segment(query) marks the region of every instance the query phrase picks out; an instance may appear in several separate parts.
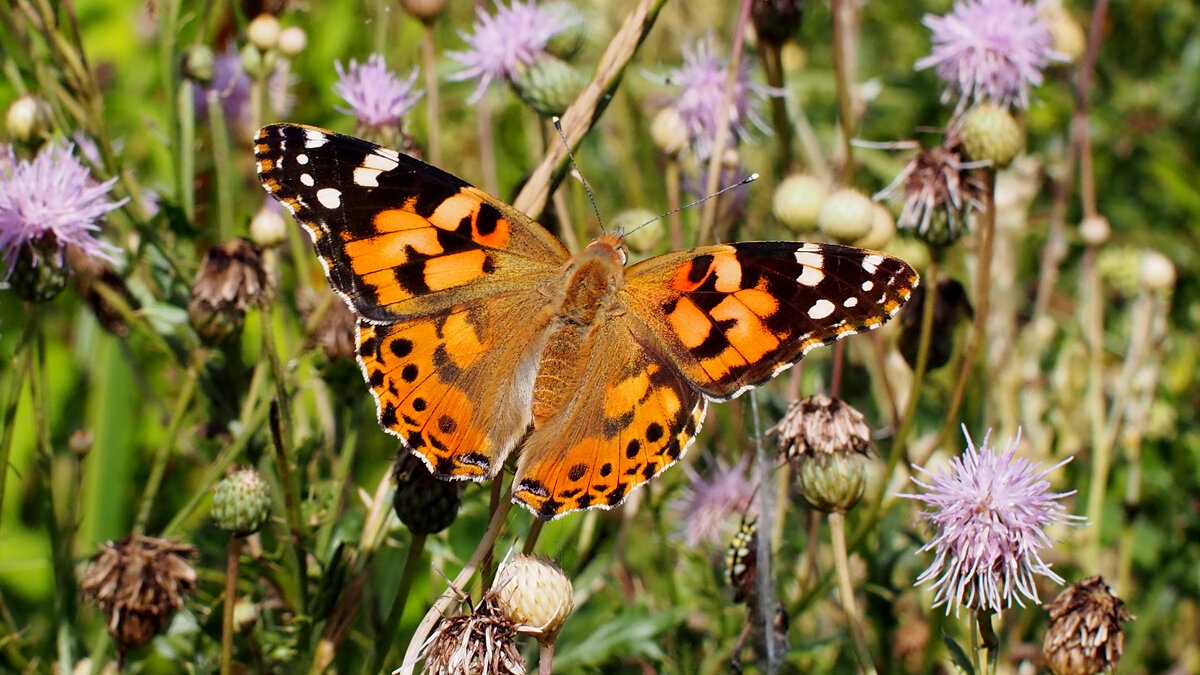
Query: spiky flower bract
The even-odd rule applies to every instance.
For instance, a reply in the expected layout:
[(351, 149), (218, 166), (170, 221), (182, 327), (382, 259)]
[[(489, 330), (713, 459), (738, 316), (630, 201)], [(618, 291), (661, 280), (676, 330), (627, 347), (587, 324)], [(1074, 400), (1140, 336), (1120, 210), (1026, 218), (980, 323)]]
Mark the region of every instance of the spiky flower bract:
[(555, 4), (539, 5), (537, 0), (513, 0), (509, 6), (497, 1), (495, 15), (490, 15), (481, 8), (477, 10), (477, 19), (472, 33), (459, 32), (468, 48), (462, 51), (451, 51), (446, 53), (465, 67), (449, 77), (452, 81), (477, 80), (477, 85), (467, 103), (473, 103), (479, 100), (493, 80), (511, 80), (517, 68), (531, 64), (544, 53), (550, 40), (560, 33), (576, 25), (582, 19), (578, 13), (565, 11), (563, 6)]
[(918, 70), (934, 67), (937, 75), (947, 84), (942, 101), (950, 101), (957, 95), (962, 106), (969, 101), (990, 101), (997, 104), (1027, 108), (1029, 88), (1043, 83), (1042, 71), (1053, 61), (1063, 61), (1066, 57), (1053, 51), (1053, 36), (1034, 5), (1018, 0), (964, 0), (955, 4), (953, 10), (945, 16), (926, 15), (922, 21), (932, 32), (932, 50), (930, 55), (918, 60), (915, 65)]
[(117, 178), (98, 184), (72, 151), (73, 146), (52, 145), (45, 146), (32, 160), (17, 160), (11, 146), (0, 145), (0, 250), (4, 258), (0, 270), (0, 281), (7, 280), (22, 249), (36, 242), (49, 242), (61, 257), (67, 245), (76, 246), (85, 255), (113, 262), (117, 248), (97, 238), (99, 222), (104, 215), (124, 204), (128, 200), (112, 201), (108, 195)]
[[(701, 160), (710, 158), (718, 122), (718, 116), (724, 101), (729, 63), (714, 52), (711, 35), (697, 43), (695, 49), (684, 49), (684, 65), (669, 72), (666, 79), (668, 83), (677, 88), (678, 94), (672, 105), (682, 118), (688, 130), (691, 149)], [(746, 60), (742, 60), (734, 82), (731, 102), (728, 108), (729, 129), (733, 138), (740, 140), (746, 136), (751, 125), (766, 133), (767, 127), (760, 114), (761, 105), (767, 96), (775, 94), (776, 90), (753, 81), (750, 76), (754, 66)]]
[(929, 481), (912, 479), (925, 493), (897, 495), (921, 501), (926, 507), (921, 516), (935, 537), (919, 551), (935, 551), (935, 561), (917, 578), (917, 585), (932, 581), (931, 588), (935, 593), (933, 607), (946, 605), (947, 615), (952, 605), (956, 612), (962, 607), (995, 612), (1015, 602), (1024, 607), (1022, 597), (1040, 604), (1034, 576), (1041, 575), (1061, 584), (1062, 580), (1040, 556), (1055, 542), (1045, 529), (1056, 523), (1076, 523), (1082, 519), (1068, 514), (1059, 500), (1075, 492), (1052, 493), (1046, 475), (1070, 461), (1070, 457), (1046, 470), (1039, 464), (1016, 455), (1020, 434), (1002, 451), (988, 444), (987, 436), (977, 449), (967, 434), (967, 451), (951, 460), (949, 469), (932, 472), (916, 467)]
[(382, 54), (370, 54), (364, 65), (351, 58), (348, 67), (344, 67), (340, 61), (334, 63), (339, 78), (333, 89), (349, 104), (348, 108), (338, 107), (339, 111), (353, 115), (360, 125), (374, 129), (399, 126), (403, 118), (417, 103), (423, 94), (422, 90), (413, 88), (419, 72), (415, 66), (407, 79), (402, 79), (389, 70)]

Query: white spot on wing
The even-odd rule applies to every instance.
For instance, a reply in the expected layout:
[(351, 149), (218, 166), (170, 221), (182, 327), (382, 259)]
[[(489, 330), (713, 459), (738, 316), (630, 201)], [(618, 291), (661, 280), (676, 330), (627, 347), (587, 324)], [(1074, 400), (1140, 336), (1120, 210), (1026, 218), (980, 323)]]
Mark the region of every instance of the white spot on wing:
[(324, 133), (310, 129), (306, 129), (304, 133), (306, 139), (305, 148), (310, 149), (320, 148), (328, 142), (328, 138)]
[(883, 261), (883, 257), (877, 254), (872, 254), (865, 257), (862, 262), (862, 266), (864, 270), (871, 274), (876, 274), (878, 267)]
[[(814, 267), (809, 266), (805, 266), (803, 271), (797, 279), (797, 282), (805, 286), (814, 287), (820, 283), (824, 277), (824, 273), (820, 270)], [(797, 252), (797, 256), (802, 255)]]
[(315, 182), (313, 178), (310, 174), (305, 173), (300, 176), (300, 180), (302, 184), (308, 187), (314, 186)]
[(362, 166), (368, 168), (376, 169), (380, 171), (389, 171), (397, 167), (398, 163), (397, 159), (390, 158), (378, 153), (367, 155), (363, 161)]
[(826, 299), (820, 299), (811, 306), (807, 313), (810, 318), (816, 320), (824, 319), (832, 314), (836, 308), (832, 302)]
[(296, 160), (298, 164), (303, 165), (307, 165), (309, 161), (308, 155), (301, 153), (296, 156)]
[(843, 303), (844, 307), (851, 308), (855, 307), (858, 303), (858, 297), (848, 297)]
[(872, 290), (874, 286), (874, 282), (871, 280), (867, 280), (862, 283), (861, 288), (863, 292), (868, 292)]
[(317, 191), (317, 201), (323, 206), (329, 209), (337, 208), (340, 206), (341, 192), (334, 188), (324, 188)]
[(803, 248), (796, 250), (794, 255), (798, 263), (807, 267), (819, 270), (823, 267), (823, 257), (814, 250)]
[(364, 187), (378, 187), (377, 178), (381, 171), (363, 166), (359, 167), (354, 170), (353, 178), (354, 184)]

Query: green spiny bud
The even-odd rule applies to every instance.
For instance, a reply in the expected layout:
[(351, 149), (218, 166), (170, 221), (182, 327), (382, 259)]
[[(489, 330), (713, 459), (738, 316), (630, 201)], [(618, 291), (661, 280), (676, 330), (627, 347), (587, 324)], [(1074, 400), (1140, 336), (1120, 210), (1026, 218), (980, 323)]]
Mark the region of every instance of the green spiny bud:
[(512, 86), (520, 98), (538, 113), (547, 116), (561, 115), (574, 100), (585, 84), (584, 79), (574, 67), (562, 60), (545, 54), (530, 65), (519, 67), (513, 75)]
[(1008, 165), (1021, 149), (1024, 144), (1024, 132), (1017, 120), (1006, 108), (993, 104), (986, 103), (977, 105), (967, 112), (962, 122), (960, 137), (967, 154), (971, 159), (991, 162), (993, 169), (1001, 169)]
[(270, 513), (270, 500), (268, 486), (255, 469), (248, 468), (235, 471), (218, 483), (214, 489), (211, 514), (218, 527), (239, 536), (244, 536), (255, 532), (259, 529)]
[(393, 507), (400, 521), (415, 534), (433, 534), (450, 526), (456, 518), (461, 500), (461, 488), (459, 483), (440, 480), (433, 475), (421, 459), (410, 452), (402, 450), (395, 464), (394, 471), (397, 486), (393, 499)]

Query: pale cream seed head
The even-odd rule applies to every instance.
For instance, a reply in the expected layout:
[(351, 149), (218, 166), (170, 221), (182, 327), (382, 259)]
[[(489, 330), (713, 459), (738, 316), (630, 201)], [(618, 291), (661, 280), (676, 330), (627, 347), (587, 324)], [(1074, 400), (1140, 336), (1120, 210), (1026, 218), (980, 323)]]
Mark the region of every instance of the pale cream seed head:
[(851, 243), (867, 235), (871, 228), (874, 215), (872, 202), (863, 192), (850, 188), (843, 188), (833, 193), (823, 204), (818, 217), (818, 225), (821, 230), (837, 241), (843, 243)]
[(533, 556), (516, 555), (498, 571), (493, 587), (495, 593), (497, 606), (501, 614), (516, 625), (519, 632), (535, 636), (541, 642), (548, 643), (553, 641), (573, 609), (574, 593), (572, 585), (563, 570), (554, 562)]

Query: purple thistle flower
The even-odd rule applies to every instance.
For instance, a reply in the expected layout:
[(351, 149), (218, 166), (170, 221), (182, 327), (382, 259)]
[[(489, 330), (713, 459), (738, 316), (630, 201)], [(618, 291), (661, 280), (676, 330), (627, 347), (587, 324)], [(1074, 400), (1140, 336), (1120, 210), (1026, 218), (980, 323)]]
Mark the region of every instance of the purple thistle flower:
[(366, 64), (360, 64), (352, 58), (347, 69), (339, 62), (334, 62), (339, 78), (333, 90), (349, 104), (349, 108), (337, 108), (342, 112), (354, 115), (360, 125), (370, 128), (399, 127), (403, 117), (415, 106), (423, 94), (423, 90), (413, 89), (419, 71), (415, 66), (407, 79), (400, 79), (387, 66), (383, 56), (376, 53), (369, 56)]
[[(208, 119), (208, 94), (215, 94), (220, 103), (228, 131), (236, 137), (248, 136), (253, 116), (250, 97), (251, 78), (243, 69), (241, 58), (235, 44), (231, 43), (213, 59), (213, 78), (205, 85), (194, 83), (194, 106), (199, 119)], [(294, 78), (288, 75), (283, 60), (280, 61), (266, 83), (267, 96), (275, 113), (284, 116), (290, 111), (293, 101), (289, 88)]]
[(49, 145), (41, 150), (32, 161), (26, 160), (17, 161), (11, 146), (0, 146), (0, 249), (3, 255), (3, 268), (0, 272), (0, 280), (8, 278), (22, 248), (39, 240), (55, 242), (60, 257), (68, 244), (78, 247), (85, 255), (112, 261), (117, 248), (97, 238), (94, 233), (99, 230), (98, 220), (108, 212), (124, 204), (126, 200), (110, 201), (107, 196), (117, 178), (99, 184), (72, 153), (72, 146)]
[[(709, 158), (716, 133), (718, 112), (723, 104), (729, 63), (714, 53), (711, 35), (698, 42), (694, 50), (685, 49), (683, 65), (667, 74), (667, 82), (678, 88), (678, 96), (673, 105), (683, 119), (688, 130), (692, 151), (702, 160)], [(737, 140), (745, 139), (750, 124), (767, 134), (768, 129), (760, 114), (761, 105), (767, 96), (782, 95), (779, 91), (751, 80), (752, 64), (743, 58), (734, 85), (729, 114), (730, 131)]]
[(746, 475), (746, 460), (744, 458), (728, 470), (718, 463), (707, 478), (699, 474), (688, 464), (684, 467), (690, 478), (690, 483), (683, 496), (673, 502), (672, 509), (679, 517), (678, 526), (676, 533), (688, 547), (695, 547), (702, 542), (717, 545), (724, 544), (734, 515), (743, 516), (749, 508), (754, 496), (754, 486)]
[(562, 5), (539, 5), (536, 0), (513, 0), (511, 6), (506, 7), (502, 2), (496, 2), (496, 15), (489, 15), (479, 7), (473, 34), (459, 32), (469, 48), (463, 51), (449, 51), (448, 55), (461, 63), (466, 68), (450, 76), (450, 81), (479, 80), (467, 103), (473, 103), (479, 100), (493, 80), (502, 79), (511, 80), (514, 73), (519, 67), (532, 64), (555, 36), (581, 22), (581, 16)]
[(1070, 461), (1071, 457), (1048, 469), (1016, 454), (1020, 433), (1002, 453), (984, 441), (978, 450), (967, 434), (967, 449), (962, 455), (951, 460), (949, 470), (934, 473), (915, 467), (931, 481), (911, 480), (926, 491), (922, 495), (898, 494), (924, 503), (926, 508), (921, 517), (936, 536), (919, 551), (935, 551), (935, 561), (917, 578), (916, 585), (934, 580), (930, 588), (936, 591), (933, 607), (954, 605), (956, 614), (961, 606), (995, 612), (1015, 602), (1024, 607), (1021, 596), (1039, 604), (1034, 575), (1042, 575), (1060, 584), (1064, 582), (1039, 555), (1055, 541), (1044, 529), (1056, 523), (1077, 524), (1082, 518), (1068, 514), (1058, 500), (1075, 492), (1051, 493), (1046, 475)]
[(1035, 7), (1020, 0), (962, 0), (945, 16), (926, 15), (922, 21), (932, 32), (932, 53), (916, 62), (916, 70), (935, 67), (937, 75), (948, 85), (941, 100), (948, 102), (957, 92), (960, 108), (969, 100), (979, 101), (986, 99), (998, 104), (1028, 108), (1028, 89), (1043, 82), (1042, 70), (1052, 61), (1066, 61), (1067, 57), (1053, 50), (1053, 37)]

